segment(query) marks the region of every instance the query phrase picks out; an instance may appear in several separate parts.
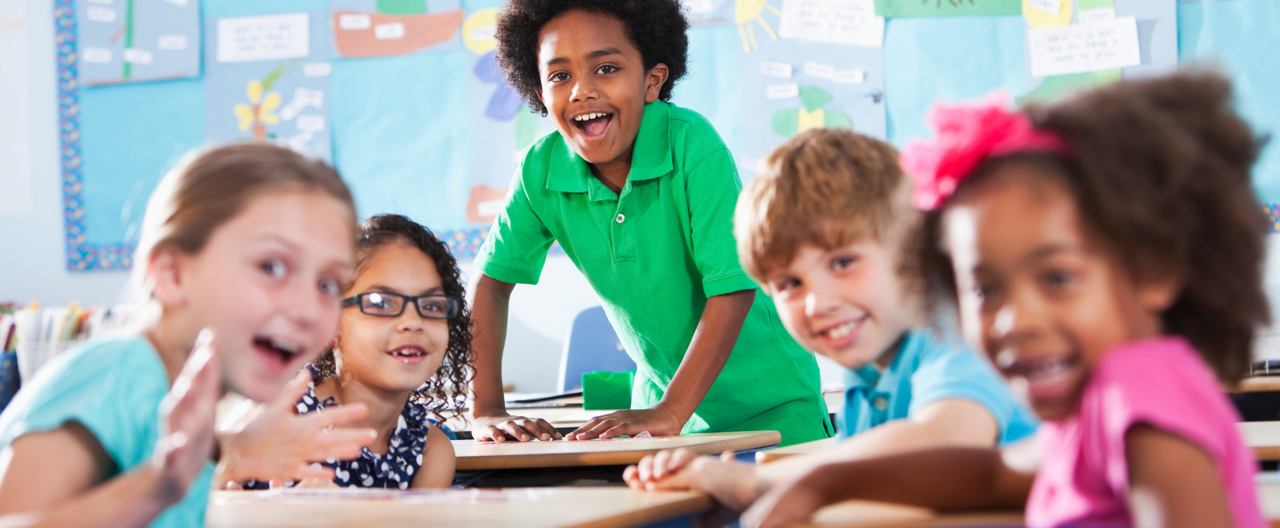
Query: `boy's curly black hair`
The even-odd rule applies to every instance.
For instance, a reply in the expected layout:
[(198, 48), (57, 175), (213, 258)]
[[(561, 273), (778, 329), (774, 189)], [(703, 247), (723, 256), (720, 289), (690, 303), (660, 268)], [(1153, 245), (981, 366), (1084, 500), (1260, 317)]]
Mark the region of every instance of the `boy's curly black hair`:
[(659, 93), (659, 100), (669, 101), (674, 84), (686, 74), (688, 39), (686, 33), (689, 25), (682, 13), (678, 0), (510, 0), (498, 16), (495, 37), (498, 43), (496, 58), (508, 81), (535, 112), (547, 116), (547, 109), (538, 97), (542, 87), (538, 61), (539, 39), (542, 28), (551, 20), (568, 11), (579, 10), (611, 16), (621, 21), (626, 28), (629, 41), (634, 44), (641, 54), (646, 71), (660, 63), (668, 66), (669, 74)]
[[(1074, 154), (1064, 157), (1040, 153), (1023, 153), (988, 159), (957, 187), (957, 193), (1009, 163), (1029, 164), (1061, 178), (1071, 192), (1091, 233), (1104, 237), (1119, 253), (1133, 278), (1156, 269), (1180, 271), (1186, 282), (1174, 304), (1161, 316), (1165, 332), (1186, 337), (1214, 369), (1221, 381), (1231, 386), (1248, 372), (1255, 329), (1270, 322), (1269, 304), (1261, 286), (1268, 220), (1252, 190), (1250, 175), (1262, 144), (1231, 106), (1231, 85), (1223, 76), (1207, 73), (1180, 73), (1160, 78), (1123, 82), (1046, 105), (1032, 104), (1025, 109), (1037, 128), (1053, 131), (1069, 142)], [(955, 301), (955, 277), (949, 257), (939, 246), (942, 210), (928, 213), (919, 236), (920, 271), (937, 286), (935, 300)]]
[[(423, 226), (401, 215), (385, 214), (369, 218), (360, 225), (357, 235), (357, 275), (363, 271), (375, 250), (384, 245), (397, 241), (405, 241), (417, 247), (432, 260), (441, 279), (444, 294), (462, 300), (458, 316), (448, 321), (449, 339), (443, 362), (438, 372), (419, 389), (412, 394), (411, 399), (424, 405), (437, 420), (444, 422), (446, 413), (452, 416), (460, 415), (465, 406), (464, 400), (473, 369), (472, 341), (470, 311), (465, 300), (465, 292), (457, 262), (445, 244)], [(336, 375), (336, 367), (332, 348), (321, 354), (312, 364), (320, 374), (314, 381), (318, 382)]]

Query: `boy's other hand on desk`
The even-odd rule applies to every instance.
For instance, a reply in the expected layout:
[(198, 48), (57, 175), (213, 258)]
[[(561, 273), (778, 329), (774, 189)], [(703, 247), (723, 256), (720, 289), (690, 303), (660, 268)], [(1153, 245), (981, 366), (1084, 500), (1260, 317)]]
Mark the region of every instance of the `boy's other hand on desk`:
[(537, 439), (545, 441), (558, 440), (563, 438), (556, 428), (543, 419), (509, 415), (505, 413), (495, 416), (476, 417), (472, 418), (473, 428), (472, 433), (475, 440), (501, 442), (512, 440), (525, 442)]
[(757, 477), (754, 466), (736, 462), (732, 451), (724, 452), (718, 459), (701, 456), (690, 450), (682, 448), (673, 451), (665, 450), (643, 458), (637, 465), (629, 466), (624, 472), (624, 479), (632, 489), (643, 491), (674, 491), (697, 490), (711, 495), (720, 506), (734, 512), (742, 512), (765, 491), (765, 483)]
[(655, 407), (650, 409), (623, 410), (596, 417), (582, 426), (566, 435), (567, 440), (588, 440), (597, 438), (608, 439), (623, 436), (635, 436), (647, 431), (651, 436), (667, 436), (680, 434), (685, 420), (680, 420), (675, 414), (660, 407)]

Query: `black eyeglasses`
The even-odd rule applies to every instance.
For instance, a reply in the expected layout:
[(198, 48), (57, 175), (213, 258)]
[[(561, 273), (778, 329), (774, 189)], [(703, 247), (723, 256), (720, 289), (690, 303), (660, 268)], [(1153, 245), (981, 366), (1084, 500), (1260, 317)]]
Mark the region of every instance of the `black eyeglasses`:
[(349, 297), (342, 301), (342, 307), (358, 306), (362, 314), (378, 317), (399, 317), (403, 312), (407, 304), (414, 303), (420, 316), (427, 319), (447, 320), (457, 317), (461, 308), (461, 299), (443, 294), (430, 294), (419, 296), (408, 296), (385, 292), (366, 292)]

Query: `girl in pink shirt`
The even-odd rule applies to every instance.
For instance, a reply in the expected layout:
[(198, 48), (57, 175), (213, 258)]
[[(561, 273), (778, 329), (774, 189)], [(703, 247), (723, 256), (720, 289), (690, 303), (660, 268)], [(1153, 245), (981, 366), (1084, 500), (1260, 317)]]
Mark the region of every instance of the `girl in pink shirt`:
[(980, 348), (1044, 421), (1036, 442), (1005, 450), (953, 448), (837, 464), (767, 491), (743, 516), (743, 526), (775, 526), (802, 519), (824, 504), (851, 498), (901, 502), (945, 510), (1025, 506), (1028, 526), (1266, 527), (1258, 505), (1254, 480), (1256, 462), (1236, 429), (1237, 415), (1221, 388), (1246, 374), (1254, 329), (1270, 321), (1261, 283), (1267, 220), (1250, 187), (1250, 171), (1260, 148), (1247, 124), (1231, 109), (1229, 82), (1213, 74), (1179, 74), (1159, 79), (1121, 83), (1053, 103), (1011, 113), (995, 101), (936, 109), (931, 118), (939, 134), (935, 143), (908, 145), (901, 161), (917, 182), (913, 202), (928, 213), (919, 233), (921, 270), (939, 289), (937, 299), (956, 302), (964, 335)]

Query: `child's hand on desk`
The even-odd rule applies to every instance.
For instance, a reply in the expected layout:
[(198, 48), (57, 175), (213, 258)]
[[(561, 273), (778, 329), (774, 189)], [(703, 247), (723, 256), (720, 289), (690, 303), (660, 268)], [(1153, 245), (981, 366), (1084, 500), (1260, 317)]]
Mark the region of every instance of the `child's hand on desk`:
[(667, 436), (680, 434), (684, 421), (679, 419), (675, 414), (660, 407), (647, 409), (622, 410), (596, 417), (564, 437), (569, 440), (588, 440), (596, 438), (607, 439), (623, 436), (634, 436), (646, 431), (653, 436)]
[(373, 429), (335, 427), (355, 421), (365, 416), (367, 409), (362, 403), (327, 408), (322, 411), (299, 415), (295, 411), (296, 402), (306, 391), (311, 380), (310, 373), (304, 370), (287, 386), (275, 400), (260, 406), (261, 411), (236, 430), (226, 431), (221, 435), (222, 455), (215, 478), (216, 483), (254, 479), (265, 482), (272, 481), (318, 479), (333, 479), (332, 469), (310, 465), (314, 461), (354, 458), (378, 436)]
[(740, 523), (741, 528), (773, 528), (792, 524), (807, 519), (820, 508), (828, 503), (820, 492), (809, 479), (802, 478), (780, 483), (761, 495), (741, 516)]
[(504, 442), (510, 439), (528, 442), (536, 438), (545, 441), (564, 438), (557, 429), (545, 420), (508, 415), (504, 413), (499, 416), (473, 417), (473, 438), (480, 441)]
[(153, 456), (153, 466), (159, 479), (155, 490), (166, 504), (176, 503), (184, 497), (189, 484), (202, 470), (211, 457), (215, 441), (216, 405), (219, 399), (221, 384), (211, 330), (201, 332), (194, 349), (160, 406), (160, 421), (164, 429)]
[(753, 466), (736, 462), (731, 451), (724, 452), (719, 459), (699, 455), (687, 449), (682, 448), (674, 451), (662, 451), (642, 459), (637, 465), (629, 466), (624, 472), (624, 479), (632, 489), (644, 491), (674, 491), (697, 490), (711, 495), (720, 506), (738, 513), (749, 506), (765, 489), (764, 484), (757, 476)]

